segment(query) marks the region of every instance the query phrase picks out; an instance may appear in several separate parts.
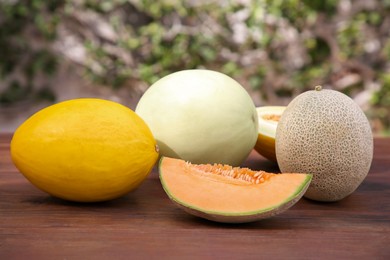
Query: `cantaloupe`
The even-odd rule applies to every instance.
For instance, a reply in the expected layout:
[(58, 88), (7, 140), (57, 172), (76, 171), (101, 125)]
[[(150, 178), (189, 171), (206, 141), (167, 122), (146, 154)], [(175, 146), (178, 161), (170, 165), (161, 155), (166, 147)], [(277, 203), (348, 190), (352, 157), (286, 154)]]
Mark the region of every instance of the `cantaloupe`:
[(157, 141), (162, 156), (178, 158), (197, 163), (223, 163), (238, 166), (245, 160), (255, 145), (258, 133), (258, 122), (256, 108), (249, 94), (237, 81), (226, 75), (215, 71), (197, 69), (179, 71), (166, 76), (158, 80), (143, 94), (136, 107), (136, 113), (142, 117), (150, 128)]
[(240, 223), (249, 222), (271, 217), (283, 212), (295, 204), (302, 196), (308, 187), (312, 177), (311, 174), (274, 174), (261, 171), (253, 171), (247, 168), (232, 167), (228, 165), (214, 164), (192, 164), (183, 160), (165, 157), (162, 157), (159, 164), (160, 180), (165, 191), (171, 200), (187, 212), (196, 216), (218, 222), (235, 223)]
[(373, 138), (369, 122), (360, 107), (349, 97), (337, 91), (316, 87), (315, 90), (305, 92), (294, 99), (287, 107), (279, 121), (276, 133), (276, 154), (279, 167), (282, 172), (309, 172), (313, 174), (313, 180), (305, 195), (308, 198), (320, 201), (338, 201), (353, 193), (364, 180), (369, 171), (373, 155)]
[(275, 138), (277, 126), (280, 118), (284, 111), (286, 107), (284, 106), (264, 106), (256, 108), (258, 116), (259, 127), (258, 132), (258, 136), (257, 141), (254, 148), (260, 154), (266, 158), (272, 161), (276, 162), (275, 143)]

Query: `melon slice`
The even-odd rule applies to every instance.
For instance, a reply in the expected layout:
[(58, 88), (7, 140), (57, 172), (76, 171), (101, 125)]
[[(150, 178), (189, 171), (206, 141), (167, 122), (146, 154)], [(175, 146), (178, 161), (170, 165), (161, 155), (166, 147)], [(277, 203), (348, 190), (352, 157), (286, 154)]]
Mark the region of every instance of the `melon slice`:
[(264, 106), (258, 107), (256, 109), (258, 116), (258, 122), (259, 126), (258, 131), (258, 137), (254, 148), (258, 153), (271, 161), (276, 162), (275, 143), (275, 138), (277, 126), (280, 118), (286, 108), (285, 106)]
[(255, 221), (273, 216), (283, 212), (292, 206), (302, 197), (309, 185), (312, 178), (312, 174), (293, 173), (275, 174), (262, 171), (253, 171), (247, 168), (242, 168), (219, 164), (192, 164), (183, 160), (170, 158), (166, 157), (162, 157), (159, 166), (160, 178), (163, 188), (171, 200), (187, 212), (196, 216), (218, 222), (233, 223), (242, 223)]

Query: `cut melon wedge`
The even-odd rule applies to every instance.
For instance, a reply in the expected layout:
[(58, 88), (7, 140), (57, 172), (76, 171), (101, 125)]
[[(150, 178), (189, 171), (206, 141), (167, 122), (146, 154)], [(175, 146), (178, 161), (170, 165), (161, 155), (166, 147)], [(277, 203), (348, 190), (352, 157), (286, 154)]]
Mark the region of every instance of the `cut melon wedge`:
[(215, 221), (229, 223), (242, 223), (255, 221), (273, 216), (283, 212), (295, 204), (303, 195), (311, 182), (312, 174), (291, 173), (275, 174), (262, 171), (253, 171), (247, 168), (232, 167), (227, 165), (216, 164), (212, 165), (208, 164), (192, 164), (183, 160), (170, 158), (166, 157), (162, 157), (159, 164), (160, 180), (165, 191), (171, 200), (187, 212), (196, 216)]
[(258, 124), (259, 124), (257, 141), (254, 148), (260, 154), (266, 158), (272, 161), (276, 162), (275, 143), (275, 138), (277, 126), (280, 118), (286, 108), (285, 106), (265, 106), (261, 107), (256, 108), (258, 116)]

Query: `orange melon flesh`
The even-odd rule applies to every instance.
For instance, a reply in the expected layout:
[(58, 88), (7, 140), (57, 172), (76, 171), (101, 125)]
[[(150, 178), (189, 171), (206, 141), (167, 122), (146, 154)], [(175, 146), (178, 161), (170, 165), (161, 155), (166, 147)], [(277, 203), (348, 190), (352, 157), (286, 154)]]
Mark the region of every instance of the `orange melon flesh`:
[(163, 157), (160, 162), (160, 178), (165, 191), (172, 200), (188, 212), (192, 214), (212, 220), (223, 222), (248, 222), (276, 215), (290, 207), (300, 199), (307, 188), (311, 180), (311, 175), (298, 173), (294, 174), (274, 174), (261, 171), (255, 171), (245, 168), (233, 167), (226, 165), (197, 165), (188, 163), (183, 160)]
[(286, 108), (285, 106), (264, 106), (256, 108), (258, 115), (258, 121), (259, 125), (258, 134), (258, 138), (254, 148), (258, 153), (271, 161), (275, 162), (277, 161), (276, 157), (275, 148), (275, 136), (278, 123), (283, 113)]

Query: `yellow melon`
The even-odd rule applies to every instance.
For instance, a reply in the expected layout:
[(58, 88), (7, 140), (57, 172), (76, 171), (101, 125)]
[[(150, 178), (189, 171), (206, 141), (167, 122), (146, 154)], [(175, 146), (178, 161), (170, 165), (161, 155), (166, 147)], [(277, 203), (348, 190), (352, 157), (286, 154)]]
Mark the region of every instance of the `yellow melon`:
[(275, 145), (275, 138), (277, 126), (280, 118), (284, 111), (286, 107), (284, 106), (264, 106), (256, 108), (258, 116), (258, 121), (259, 125), (258, 132), (258, 136), (254, 149), (260, 154), (266, 158), (272, 161), (276, 162)]
[(158, 157), (155, 139), (145, 122), (129, 108), (114, 102), (100, 99), (75, 99), (56, 104), (41, 110), (25, 121), (16, 131), (11, 142), (11, 153), (13, 162), (23, 175), (33, 184), (40, 189), (54, 196), (71, 201), (86, 202), (104, 201), (122, 196), (137, 187), (146, 177), (151, 170)]
[(316, 87), (316, 90), (308, 91), (296, 97), (287, 107), (279, 121), (276, 133), (276, 154), (279, 167), (282, 172), (305, 172), (313, 174), (313, 180), (305, 195), (308, 198), (320, 201), (334, 201), (341, 200), (355, 191), (365, 178), (369, 171), (373, 155), (373, 138), (369, 122), (360, 107), (349, 97), (337, 91)]

